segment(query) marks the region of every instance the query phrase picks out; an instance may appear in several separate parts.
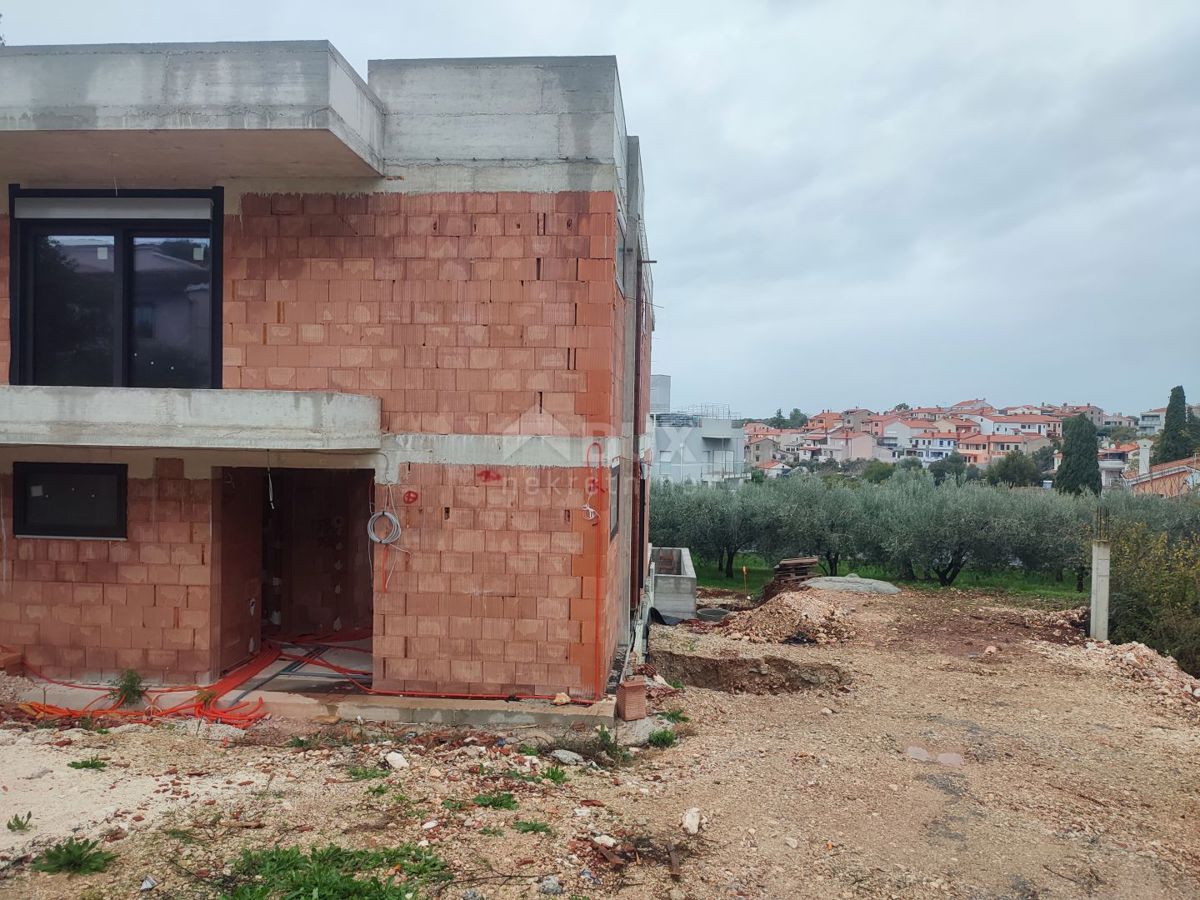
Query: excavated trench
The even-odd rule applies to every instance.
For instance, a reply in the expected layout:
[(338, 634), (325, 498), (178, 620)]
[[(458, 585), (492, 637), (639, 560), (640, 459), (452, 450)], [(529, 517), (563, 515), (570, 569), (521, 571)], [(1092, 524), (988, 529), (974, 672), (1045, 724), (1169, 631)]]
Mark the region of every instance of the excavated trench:
[(680, 681), (687, 685), (732, 693), (769, 694), (800, 691), (848, 684), (851, 680), (850, 671), (828, 663), (802, 663), (772, 655), (757, 657), (726, 657), (656, 648), (651, 650), (650, 660), (658, 674), (670, 681)]

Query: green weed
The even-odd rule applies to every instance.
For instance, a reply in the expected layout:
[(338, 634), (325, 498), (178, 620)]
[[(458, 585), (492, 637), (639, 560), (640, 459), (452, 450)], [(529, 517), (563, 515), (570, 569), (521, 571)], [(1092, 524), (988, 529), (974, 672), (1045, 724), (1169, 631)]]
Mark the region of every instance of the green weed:
[(268, 900), (272, 898), (316, 898), (332, 900), (402, 900), (415, 896), (420, 888), (448, 881), (451, 875), (444, 861), (428, 850), (405, 844), (394, 848), (371, 850), (351, 850), (331, 845), (305, 851), (295, 847), (245, 851), (233, 867), (235, 886), (225, 897), (229, 900)]
[(651, 732), (648, 738), (648, 744), (653, 747), (658, 748), (668, 748), (676, 744), (677, 738), (675, 731), (669, 728), (664, 728)]
[(500, 810), (514, 810), (518, 808), (518, 803), (513, 794), (506, 792), (495, 792), (476, 795), (472, 800), (477, 806)]
[(94, 755), (94, 756), (81, 760), (72, 761), (67, 764), (70, 768), (82, 770), (86, 769), (91, 770), (102, 770), (107, 768), (107, 762)]
[(562, 785), (568, 780), (567, 772), (561, 766), (552, 766), (543, 771), (543, 777), (556, 785)]
[(145, 693), (144, 683), (139, 673), (131, 669), (127, 669), (110, 682), (109, 696), (118, 707), (126, 707), (135, 705), (143, 700)]
[(688, 722), (690, 718), (680, 709), (676, 708), (667, 711), (658, 713), (659, 717), (665, 719), (670, 722), (676, 724)]
[(386, 777), (390, 774), (390, 770), (374, 766), (370, 767), (352, 766), (347, 769), (347, 773), (352, 780), (357, 781), (377, 779)]
[(36, 870), (53, 874), (64, 873), (71, 875), (90, 874), (104, 871), (111, 862), (116, 858), (116, 854), (98, 849), (98, 842), (94, 840), (78, 840), (70, 838), (47, 850), (33, 865)]
[(628, 751), (620, 745), (612, 731), (602, 724), (597, 730), (597, 740), (601, 750), (615, 763), (622, 764), (629, 762), (631, 757)]
[(552, 832), (550, 825), (544, 822), (533, 820), (514, 820), (513, 827), (517, 832), (522, 833), (548, 834)]
[(23, 816), (18, 814), (13, 816), (7, 821), (6, 826), (10, 832), (21, 833), (29, 831), (31, 827), (32, 812), (28, 812)]

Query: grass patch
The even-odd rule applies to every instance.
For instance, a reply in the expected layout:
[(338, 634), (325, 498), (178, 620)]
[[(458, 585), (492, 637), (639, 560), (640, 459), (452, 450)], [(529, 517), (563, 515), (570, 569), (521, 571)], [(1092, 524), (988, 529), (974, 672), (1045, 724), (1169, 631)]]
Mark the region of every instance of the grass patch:
[(68, 762), (68, 767), (81, 770), (102, 770), (107, 768), (107, 762), (101, 759), (97, 756), (93, 756), (85, 759)]
[(347, 773), (351, 780), (358, 781), (377, 779), (384, 778), (390, 774), (390, 770), (375, 766), (368, 767), (356, 766), (352, 766), (347, 769)]
[(562, 785), (568, 780), (568, 776), (566, 770), (559, 766), (552, 766), (543, 771), (543, 777), (549, 781), (556, 785)]
[(366, 790), (367, 794), (376, 797), (382, 796), (388, 793), (390, 787), (386, 784), (377, 784), (368, 787)]
[(672, 747), (676, 744), (677, 740), (676, 732), (670, 728), (665, 728), (652, 731), (648, 737), (648, 744), (653, 747), (661, 749)]
[(118, 707), (126, 707), (133, 706), (142, 701), (145, 695), (144, 683), (139, 673), (131, 669), (126, 669), (111, 681), (108, 695)]
[(689, 722), (689, 718), (681, 709), (676, 708), (658, 713), (658, 716), (674, 724)]
[[(718, 568), (716, 564), (693, 557), (697, 581), (697, 586), (732, 590), (740, 593), (754, 595), (761, 593), (763, 587), (773, 576), (773, 571), (761, 557), (755, 554), (737, 554), (734, 561), (734, 578), (727, 578), (723, 570)], [(747, 570), (745, 579), (741, 571), (744, 565)]]
[(452, 811), (460, 811), (468, 807), (467, 801), (455, 799), (447, 799), (442, 801), (441, 806), (445, 809)]
[(11, 817), (6, 823), (6, 827), (10, 832), (19, 833), (28, 832), (31, 828), (32, 813), (28, 812), (23, 816), (18, 814)]
[(513, 821), (513, 829), (520, 833), (547, 834), (551, 833), (551, 826), (547, 823), (535, 820), (518, 820)]
[(263, 850), (246, 850), (233, 866), (234, 887), (223, 896), (231, 900), (269, 900), (273, 898), (316, 898), (332, 900), (401, 900), (415, 896), (419, 889), (450, 880), (449, 868), (437, 855), (428, 850), (406, 844), (394, 848), (371, 850), (351, 850), (332, 845), (304, 851), (298, 848), (274, 848)]
[(78, 840), (70, 838), (47, 850), (33, 865), (36, 870), (53, 874), (66, 873), (70, 876), (103, 872), (116, 857), (115, 853), (98, 849), (98, 842), (94, 840)]
[(532, 745), (526, 744), (520, 744), (516, 751), (521, 755), (526, 756), (539, 756), (538, 748)]
[[(1053, 576), (1045, 573), (1010, 570), (986, 571), (967, 569), (957, 576), (953, 588), (989, 590), (1017, 595), (1027, 595), (1055, 600), (1072, 601), (1069, 605), (1074, 606), (1086, 601), (1087, 594), (1074, 591), (1074, 574), (1067, 572), (1063, 581), (1056, 581)], [(734, 576), (731, 580), (715, 564), (693, 557), (698, 586), (734, 590), (740, 593), (760, 594), (764, 585), (773, 577), (773, 570), (758, 554), (740, 554), (735, 557)], [(934, 592), (946, 590), (935, 581), (898, 582), (896, 573), (881, 566), (844, 560), (839, 568), (839, 575), (855, 573), (863, 577), (888, 581), (909, 589)], [(747, 579), (743, 579), (741, 569), (744, 564), (747, 569)]]
[(504, 829), (497, 826), (487, 826), (480, 829), (480, 834), (491, 837), (496, 837), (504, 835)]
[(493, 792), (477, 795), (473, 798), (473, 802), (478, 806), (492, 809), (503, 810), (516, 810), (518, 807), (518, 803), (513, 794), (506, 792)]
[[(1088, 602), (1088, 592), (1078, 593), (1074, 588), (1074, 574), (1067, 572), (1063, 581), (1056, 581), (1050, 574), (1012, 570), (984, 571), (967, 569), (958, 576), (951, 588), (963, 590), (979, 590), (1058, 601), (1070, 601), (1065, 603), (1057, 602), (1053, 604), (1055, 609), (1077, 606)], [(935, 581), (899, 581), (894, 573), (882, 567), (864, 564), (848, 566), (842, 574), (853, 572), (863, 577), (888, 581), (903, 588), (934, 593), (948, 591)]]

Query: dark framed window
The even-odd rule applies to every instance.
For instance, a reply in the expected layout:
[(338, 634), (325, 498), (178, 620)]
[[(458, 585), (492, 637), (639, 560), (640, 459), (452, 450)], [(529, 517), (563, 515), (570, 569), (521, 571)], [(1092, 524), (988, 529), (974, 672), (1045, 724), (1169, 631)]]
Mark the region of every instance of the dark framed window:
[[(66, 192), (9, 190), (12, 214), (13, 384), (201, 388), (220, 387), (221, 192), (141, 192), (145, 197), (108, 197)], [(193, 215), (199, 200), (207, 217), (173, 218), (173, 200)]]
[(619, 523), (620, 466), (619, 462), (611, 468), (609, 492), (610, 539), (617, 534)]
[(13, 468), (14, 496), (14, 533), (19, 536), (98, 538), (125, 538), (127, 534), (127, 466), (115, 464), (17, 463)]

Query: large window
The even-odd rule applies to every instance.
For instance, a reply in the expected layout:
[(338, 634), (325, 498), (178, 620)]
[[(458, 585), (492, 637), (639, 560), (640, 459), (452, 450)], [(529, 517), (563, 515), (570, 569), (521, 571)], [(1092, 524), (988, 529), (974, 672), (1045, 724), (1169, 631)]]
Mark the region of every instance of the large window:
[(14, 205), (15, 358), (12, 376), (16, 384), (201, 388), (219, 386), (219, 269), (214, 228), (220, 210), (204, 203), (204, 218), (171, 216), (196, 211), (196, 199), (173, 201), (169, 198), (130, 200), (126, 206), (110, 198), (89, 206), (86, 198), (71, 203), (59, 195), (49, 198), (18, 193)]
[(126, 538), (126, 466), (111, 464), (14, 463), (14, 533), (19, 536)]

